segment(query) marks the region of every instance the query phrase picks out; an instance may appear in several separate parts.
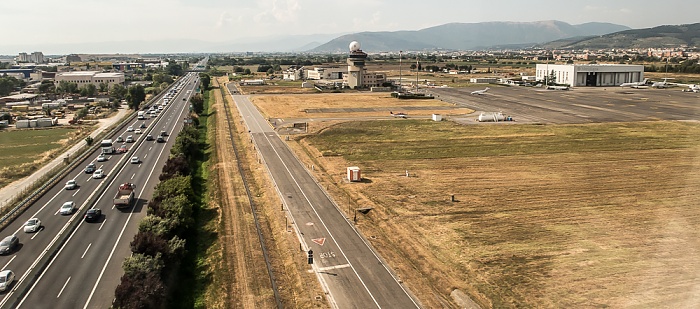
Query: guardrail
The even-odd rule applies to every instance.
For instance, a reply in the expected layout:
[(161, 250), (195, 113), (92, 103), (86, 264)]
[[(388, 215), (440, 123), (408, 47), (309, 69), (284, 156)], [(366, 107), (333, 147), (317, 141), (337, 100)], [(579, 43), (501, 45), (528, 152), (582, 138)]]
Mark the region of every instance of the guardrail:
[[(36, 181), (44, 181), (44, 184), (37, 188), (1, 217), (0, 218), (0, 231), (3, 229), (18, 216), (22, 214), (27, 208), (40, 198), (52, 187), (71, 170), (84, 161), (83, 160), (100, 146), (98, 142), (96, 144), (78, 151), (79, 155), (67, 165), (63, 166), (60, 165), (48, 171), (46, 175), (52, 175), (47, 181), (43, 176)], [(136, 117), (137, 113), (132, 113), (117, 124), (111, 127), (111, 130), (105, 131), (96, 136), (95, 140), (98, 141), (105, 136), (111, 136), (124, 127), (128, 123)], [(171, 86), (149, 100), (144, 106), (148, 107), (155, 102), (160, 100), (173, 86), (175, 81)]]
[[(105, 180), (101, 183), (88, 200), (81, 208), (77, 210), (75, 215), (70, 219), (68, 228), (60, 233), (61, 237), (42, 253), (37, 267), (29, 269), (25, 280), (16, 285), (11, 291), (20, 291), (12, 295), (10, 299), (5, 304), (9, 304), (9, 308), (13, 308), (17, 307), (30, 288), (43, 273), (50, 260), (54, 258), (64, 244), (79, 225), (83, 216), (79, 215), (84, 211), (87, 206), (88, 210), (92, 205), (96, 204), (99, 199), (112, 183), (117, 175), (117, 173), (110, 173)], [(121, 129), (138, 115), (133, 113), (124, 120), (116, 126), (105, 135), (110, 135)], [(156, 101), (160, 100), (167, 91), (163, 91), (162, 93), (150, 99), (145, 106), (149, 105)], [(115, 170), (122, 169), (129, 161), (123, 158), (120, 163), (115, 166)], [(81, 154), (81, 160), (76, 160), (72, 163), (82, 162), (85, 156), (89, 155), (92, 151), (86, 151)], [(56, 175), (53, 179), (57, 177), (60, 179), (63, 175)], [(128, 153), (132, 153), (134, 148), (130, 148)], [(65, 167), (61, 172), (65, 172), (67, 167)], [(96, 148), (99, 144), (88, 149)], [(121, 157), (128, 158), (128, 155)], [(145, 142), (142, 139), (140, 143)], [(49, 184), (47, 182), (43, 187)]]

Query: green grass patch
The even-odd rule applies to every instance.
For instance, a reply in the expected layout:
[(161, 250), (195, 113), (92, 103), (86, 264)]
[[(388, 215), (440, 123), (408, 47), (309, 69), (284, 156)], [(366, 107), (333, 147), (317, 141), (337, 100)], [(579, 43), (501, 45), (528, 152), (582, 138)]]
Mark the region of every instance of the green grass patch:
[(688, 148), (700, 146), (700, 124), (685, 122), (652, 122), (573, 125), (460, 125), (449, 122), (436, 122), (421, 120), (407, 120), (405, 121), (374, 121), (362, 122), (361, 127), (356, 123), (349, 122), (334, 126), (317, 135), (308, 137), (309, 141), (325, 155), (341, 155), (352, 161), (434, 159), (572, 153), (596, 153), (610, 151), (638, 151), (643, 150)]
[(60, 142), (68, 138), (76, 129), (62, 128), (55, 128), (57, 129), (31, 130), (0, 131), (0, 144), (3, 148), (2, 150), (3, 158), (2, 167), (8, 167), (36, 161), (45, 152), (57, 149), (64, 145)]

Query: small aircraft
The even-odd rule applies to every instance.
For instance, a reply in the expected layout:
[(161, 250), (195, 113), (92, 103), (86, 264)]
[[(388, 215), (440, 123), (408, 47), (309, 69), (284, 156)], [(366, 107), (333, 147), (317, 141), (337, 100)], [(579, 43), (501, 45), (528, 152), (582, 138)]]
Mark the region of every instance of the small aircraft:
[(628, 87), (637, 88), (646, 86), (648, 83), (648, 78), (645, 78), (643, 81), (637, 82), (623, 83), (619, 86), (622, 87)]
[(674, 78), (664, 78), (662, 82), (654, 82), (651, 87), (656, 88), (668, 88), (676, 85), (673, 83), (669, 83), (668, 80)]
[(550, 86), (552, 85), (546, 87), (548, 88), (546, 89), (551, 90), (568, 90), (570, 89), (568, 85), (566, 86)]
[(391, 111), (390, 110), (390, 114), (394, 116), (392, 117), (400, 118), (404, 118), (404, 119), (408, 117), (409, 116), (405, 113), (400, 112), (396, 113), (394, 113)]
[(479, 90), (471, 92), (472, 95), (481, 95), (487, 92), (487, 91), (491, 88), (487, 87), (483, 90)]
[(696, 84), (691, 84), (693, 85), (688, 85), (687, 84), (688, 88), (683, 90), (685, 92), (692, 92), (699, 93), (700, 91), (700, 85)]

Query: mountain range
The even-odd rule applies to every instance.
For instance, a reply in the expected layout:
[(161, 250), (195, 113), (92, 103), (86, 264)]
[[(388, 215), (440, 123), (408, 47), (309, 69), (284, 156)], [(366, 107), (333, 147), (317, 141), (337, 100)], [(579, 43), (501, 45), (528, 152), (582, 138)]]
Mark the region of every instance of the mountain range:
[(450, 23), (414, 31), (365, 32), (343, 35), (313, 49), (309, 52), (327, 53), (332, 52), (347, 52), (349, 42), (356, 41), (361, 42), (363, 50), (371, 52), (409, 50), (415, 51), (440, 49), (453, 50), (475, 50), (504, 45), (525, 47), (566, 38), (598, 35), (602, 35), (631, 29), (626, 26), (608, 23), (599, 23), (595, 22), (573, 25), (561, 21), (551, 20), (549, 21), (525, 22), (494, 22), (472, 23)]
[(628, 30), (597, 36), (578, 37), (559, 40), (540, 45), (541, 48), (556, 49), (589, 49), (624, 48), (656, 48), (674, 46), (700, 46), (700, 22), (695, 24), (679, 25), (666, 25), (649, 28)]

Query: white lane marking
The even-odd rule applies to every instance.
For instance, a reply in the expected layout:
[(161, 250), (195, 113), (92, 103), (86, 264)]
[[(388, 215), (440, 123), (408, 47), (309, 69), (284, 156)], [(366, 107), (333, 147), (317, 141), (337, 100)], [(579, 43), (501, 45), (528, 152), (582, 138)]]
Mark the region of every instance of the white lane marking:
[(10, 263), (18, 256), (16, 255), (14, 255), (2, 268), (2, 270), (5, 270)]
[(87, 247), (81, 257), (82, 260), (86, 254), (91, 246), (91, 243), (89, 243)]
[(101, 230), (105, 223), (106, 223), (106, 219), (104, 220), (103, 221), (98, 230)]
[(337, 269), (340, 269), (350, 267), (350, 264), (344, 264), (340, 265), (333, 266), (318, 268), (317, 270), (320, 272)]
[(149, 155), (147, 154), (145, 154), (144, 157), (144, 159)]
[(68, 277), (67, 281), (64, 284), (62, 288), (58, 294), (56, 298), (59, 298), (67, 285), (71, 279), (71, 277)]
[[(85, 304), (83, 309), (87, 309), (92, 298), (93, 297), (97, 287), (101, 280), (102, 276), (103, 276), (107, 266), (111, 260), (116, 249), (131, 218), (134, 213), (135, 212), (131, 211), (109, 255), (95, 283)], [(149, 174), (149, 175), (144, 183), (148, 183), (157, 165), (154, 164)], [(158, 157), (159, 159), (162, 155), (165, 147), (162, 147)], [(143, 191), (142, 189), (137, 197), (137, 199), (141, 197)], [(180, 118), (185, 109), (183, 108), (178, 116)], [(174, 130), (174, 126), (170, 131)]]
[(77, 189), (73, 195), (71, 196), (75, 197), (80, 190), (81, 189)]
[(153, 147), (149, 147), (148, 151), (149, 149), (149, 152), (152, 148)]
[(31, 238), (32, 240), (44, 229), (40, 227), (34, 234)]
[(134, 173), (131, 178), (133, 180), (135, 176), (135, 173)]

